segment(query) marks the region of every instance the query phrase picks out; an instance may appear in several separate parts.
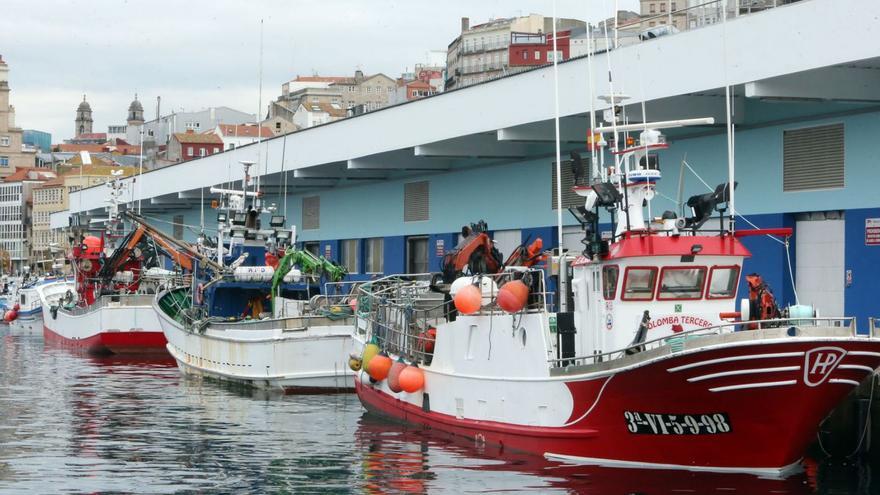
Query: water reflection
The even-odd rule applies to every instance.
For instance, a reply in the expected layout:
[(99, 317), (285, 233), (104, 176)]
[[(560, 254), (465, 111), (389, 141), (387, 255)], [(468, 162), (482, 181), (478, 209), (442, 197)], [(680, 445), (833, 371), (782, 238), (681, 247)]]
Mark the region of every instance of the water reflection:
[(93, 357), (69, 349), (44, 346), (40, 332), (11, 326), (0, 328), (0, 492), (27, 493), (135, 492), (146, 493), (202, 492), (207, 493), (476, 493), (517, 492), (610, 494), (753, 493), (871, 493), (870, 465), (807, 464), (804, 472), (783, 480), (760, 479), (752, 476), (646, 470), (630, 470), (563, 465), (532, 456), (476, 447), (468, 441), (437, 432), (410, 429), (365, 414), (354, 395), (286, 396), (181, 376), (171, 358)]
[(433, 431), (412, 430), (365, 414), (360, 420), (355, 442), (364, 456), (363, 468), (366, 490), (372, 493), (431, 493), (459, 488), (463, 491), (568, 493), (611, 494), (756, 493), (814, 494), (814, 485), (804, 472), (784, 479), (765, 479), (743, 474), (698, 473), (681, 471), (606, 468), (593, 466), (571, 466), (548, 461), (537, 456), (522, 455), (491, 448), (479, 448), (469, 445), (468, 441)]

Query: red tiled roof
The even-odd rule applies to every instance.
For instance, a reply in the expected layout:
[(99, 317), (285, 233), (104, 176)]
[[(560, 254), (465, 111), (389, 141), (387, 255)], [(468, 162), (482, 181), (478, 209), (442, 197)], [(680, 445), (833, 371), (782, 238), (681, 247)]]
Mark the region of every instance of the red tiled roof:
[(204, 133), (184, 132), (186, 133), (177, 133), (173, 134), (174, 138), (180, 143), (193, 144), (217, 144), (222, 145), (223, 143), (222, 139), (212, 132)]
[(105, 133), (84, 133), (86, 134), (81, 134), (77, 136), (76, 135), (76, 139), (102, 139), (106, 140), (107, 138), (107, 134)]
[(95, 153), (108, 151), (109, 145), (95, 144), (75, 144), (63, 143), (52, 146), (53, 148), (60, 152), (74, 152), (87, 151), (91, 153)]
[(40, 169), (29, 167), (16, 167), (16, 171), (3, 179), (4, 182), (20, 182), (26, 180), (42, 180), (53, 179), (57, 177), (55, 173), (50, 170)]
[[(251, 124), (242, 125), (222, 124), (218, 124), (219, 129), (224, 136), (253, 137), (257, 137), (258, 134), (257, 129), (257, 125)], [(260, 125), (260, 133), (264, 138), (273, 137), (274, 135), (271, 129)]]

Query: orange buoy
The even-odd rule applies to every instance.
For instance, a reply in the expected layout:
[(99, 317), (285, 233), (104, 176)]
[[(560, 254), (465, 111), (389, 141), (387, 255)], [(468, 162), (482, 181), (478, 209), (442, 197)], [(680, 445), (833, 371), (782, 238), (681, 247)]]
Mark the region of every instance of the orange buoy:
[(457, 310), (461, 313), (467, 315), (475, 313), (480, 310), (482, 295), (480, 289), (471, 284), (469, 284), (459, 289), (454, 298), (454, 303)]
[(528, 299), (529, 289), (521, 280), (513, 280), (502, 286), (498, 293), (496, 300), (499, 307), (506, 312), (511, 313), (515, 313), (521, 311), (526, 304)]
[(274, 269), (278, 269), (277, 268), (279, 264), (279, 258), (274, 254), (270, 252), (265, 254), (265, 262), (266, 266), (270, 266)]
[(355, 296), (350, 299), (349, 298), (348, 304), (350, 308), (353, 313), (357, 313), (358, 303), (357, 297)]
[(387, 356), (379, 354), (372, 358), (368, 364), (367, 371), (371, 378), (377, 381), (377, 382), (383, 380), (387, 377), (392, 366), (392, 360)]
[(415, 366), (408, 366), (403, 370), (401, 372), (399, 378), (400, 387), (407, 393), (413, 393), (419, 391), (424, 385), (424, 375), (422, 370)]
[(8, 310), (4, 315), (4, 321), (8, 323), (9, 322), (14, 321), (17, 317), (17, 312), (14, 310)]
[(95, 236), (86, 236), (83, 240), (83, 244), (85, 248), (85, 254), (94, 255), (100, 254), (102, 247), (102, 240)]
[(397, 393), (403, 391), (399, 383), (399, 377), (401, 372), (407, 367), (406, 363), (401, 360), (396, 360), (392, 365), (388, 374), (388, 386), (393, 392)]
[(429, 354), (433, 354), (435, 345), (436, 337), (436, 328), (433, 327), (420, 334), (420, 338), (422, 339), (423, 351)]

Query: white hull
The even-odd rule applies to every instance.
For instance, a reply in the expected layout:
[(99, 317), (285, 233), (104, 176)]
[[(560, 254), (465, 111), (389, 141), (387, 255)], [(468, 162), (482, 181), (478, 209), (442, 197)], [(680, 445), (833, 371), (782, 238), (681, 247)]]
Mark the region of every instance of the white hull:
[[(67, 291), (58, 290), (72, 283), (58, 283), (39, 288), (43, 304), (42, 309), (44, 334), (48, 340), (85, 349), (91, 352), (138, 353), (145, 352), (164, 352), (164, 338), (158, 318), (150, 303), (152, 295), (104, 296), (88, 308), (61, 309), (52, 309), (58, 302), (58, 295)], [(56, 297), (53, 304), (53, 293)]]
[(354, 391), (354, 372), (349, 369), (347, 362), (350, 353), (361, 353), (361, 345), (352, 338), (353, 325), (347, 320), (332, 321), (325, 318), (313, 318), (308, 326), (302, 325), (310, 319), (297, 317), (263, 321), (209, 325), (203, 333), (188, 331), (179, 323), (168, 316), (154, 303), (163, 330), (168, 341), (167, 349), (176, 360), (181, 370), (187, 374), (233, 382), (259, 388), (309, 393)]

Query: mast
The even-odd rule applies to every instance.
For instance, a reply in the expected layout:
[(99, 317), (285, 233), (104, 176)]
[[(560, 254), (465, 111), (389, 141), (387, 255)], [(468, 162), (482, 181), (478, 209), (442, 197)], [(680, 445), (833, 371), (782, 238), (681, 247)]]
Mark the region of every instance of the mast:
[(562, 193), (560, 129), (559, 91), (558, 68), (557, 35), (557, 23), (556, 0), (553, 0), (553, 49), (554, 95), (554, 114), (556, 167), (557, 217), (559, 264), (559, 289), (560, 295), (559, 310), (564, 313), (568, 310), (567, 305), (568, 284), (567, 269), (565, 263), (565, 257), (563, 253), (562, 197)]
[(732, 104), (731, 99), (731, 90), (728, 78), (727, 69), (727, 37), (726, 25), (728, 14), (728, 8), (725, 8), (724, 20), (723, 39), (722, 48), (724, 52), (725, 82), (726, 129), (727, 136), (728, 160), (728, 184), (727, 186), (729, 198), (729, 231), (731, 235), (735, 233), (735, 221), (734, 182), (735, 178), (734, 167), (733, 126), (731, 116)]

